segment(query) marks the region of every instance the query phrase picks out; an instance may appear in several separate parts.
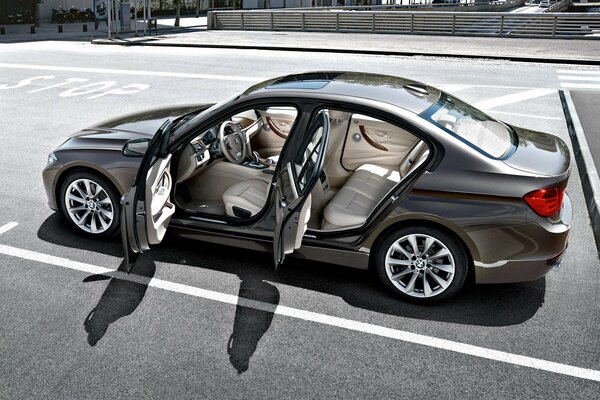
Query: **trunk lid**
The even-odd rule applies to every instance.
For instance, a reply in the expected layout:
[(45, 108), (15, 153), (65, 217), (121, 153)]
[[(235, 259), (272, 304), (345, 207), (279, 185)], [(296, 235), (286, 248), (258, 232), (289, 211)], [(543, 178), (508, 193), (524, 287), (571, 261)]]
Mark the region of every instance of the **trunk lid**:
[(570, 172), (571, 158), (570, 151), (565, 142), (556, 136), (549, 134), (511, 126), (518, 136), (518, 145), (514, 153), (504, 160), (504, 163), (513, 168), (526, 172), (542, 176), (554, 177), (557, 181), (561, 182), (569, 177)]

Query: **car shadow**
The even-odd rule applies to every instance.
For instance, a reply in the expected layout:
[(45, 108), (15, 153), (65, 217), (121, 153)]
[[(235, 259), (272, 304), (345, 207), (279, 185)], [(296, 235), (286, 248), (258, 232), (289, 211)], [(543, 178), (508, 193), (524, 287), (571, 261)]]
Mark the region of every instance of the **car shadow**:
[[(417, 305), (400, 301), (382, 287), (371, 272), (300, 259), (288, 258), (283, 266), (276, 272), (273, 267), (272, 254), (240, 249), (231, 252), (231, 247), (191, 240), (167, 235), (163, 243), (141, 258), (148, 257), (155, 261), (208, 269), (237, 275), (241, 280), (233, 330), (227, 345), (227, 351), (232, 365), (241, 373), (248, 369), (248, 363), (260, 340), (269, 328), (280, 297), (276, 284), (282, 284), (338, 296), (354, 307), (379, 313), (414, 319), (482, 326), (506, 326), (520, 324), (534, 316), (544, 302), (546, 287), (545, 277), (536, 281), (518, 284), (480, 285), (467, 284), (453, 299), (434, 305)], [(57, 213), (46, 219), (38, 231), (38, 237), (42, 240), (64, 246), (83, 249), (118, 257), (122, 256), (120, 238), (102, 241), (82, 237), (74, 233)], [(109, 293), (110, 284), (99, 302), (100, 318), (93, 339), (103, 332), (104, 326), (132, 312), (143, 296), (145, 290), (132, 283), (123, 283), (115, 281)], [(154, 272), (154, 263), (148, 259), (136, 262), (133, 273), (151, 277)], [(131, 290), (131, 302), (127, 305), (113, 304), (113, 292)], [(250, 307), (247, 300), (267, 303), (268, 307)], [(116, 311), (109, 311), (110, 307), (122, 308)]]

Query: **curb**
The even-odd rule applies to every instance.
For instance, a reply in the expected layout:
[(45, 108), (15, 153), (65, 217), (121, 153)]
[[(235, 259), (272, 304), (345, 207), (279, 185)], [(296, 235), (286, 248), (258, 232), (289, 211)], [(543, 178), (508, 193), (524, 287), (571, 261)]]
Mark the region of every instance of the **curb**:
[(600, 179), (595, 165), (581, 124), (569, 91), (559, 90), (559, 95), (565, 116), (570, 138), (573, 145), (574, 153), (578, 168), (584, 194), (590, 218), (598, 252), (600, 253)]
[(505, 60), (517, 62), (580, 65), (589, 65), (600, 66), (600, 59), (592, 60), (565, 59), (555, 58), (521, 57), (519, 56), (501, 56), (469, 54), (436, 53), (401, 51), (386, 51), (382, 50), (322, 48), (300, 47), (276, 46), (240, 45), (208, 44), (204, 43), (186, 43), (163, 41), (147, 41), (133, 42), (124, 40), (120, 41), (116, 41), (105, 39), (95, 39), (90, 43), (98, 45), (142, 46), (173, 47), (206, 48), (248, 50), (283, 51), (305, 52), (330, 53), (402, 56), (417, 56), (440, 57), (471, 59)]

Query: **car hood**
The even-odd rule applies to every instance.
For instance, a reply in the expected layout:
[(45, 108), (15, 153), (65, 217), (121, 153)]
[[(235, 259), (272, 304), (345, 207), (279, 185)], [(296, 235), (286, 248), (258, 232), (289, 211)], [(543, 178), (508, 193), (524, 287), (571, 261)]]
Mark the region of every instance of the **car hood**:
[(186, 105), (160, 108), (134, 113), (108, 120), (84, 129), (72, 135), (60, 148), (62, 150), (76, 148), (96, 148), (103, 149), (121, 147), (127, 140), (143, 137), (152, 137), (167, 119), (172, 120), (192, 112), (208, 108), (212, 104), (202, 104), (200, 105)]
[(553, 135), (512, 126), (518, 137), (518, 145), (514, 153), (504, 161), (507, 165), (519, 170), (543, 176), (550, 176), (555, 178), (560, 181), (568, 178), (570, 172), (571, 156), (570, 151), (564, 141)]

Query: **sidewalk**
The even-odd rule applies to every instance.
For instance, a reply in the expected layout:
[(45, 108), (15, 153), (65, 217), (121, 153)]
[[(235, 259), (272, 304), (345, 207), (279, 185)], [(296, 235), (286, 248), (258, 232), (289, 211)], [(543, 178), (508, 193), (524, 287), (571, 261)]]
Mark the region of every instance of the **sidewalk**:
[[(421, 55), (428, 56), (497, 59), (504, 60), (569, 64), (600, 65), (600, 40), (564, 39), (536, 39), (485, 37), (443, 36), (318, 32), (262, 31), (206, 31), (206, 17), (181, 17), (181, 27), (173, 28), (174, 18), (158, 19), (158, 36), (136, 36), (132, 33), (122, 34), (119, 39), (107, 40), (106, 24), (101, 24), (98, 31), (94, 31), (94, 23), (87, 23), (89, 32), (82, 32), (82, 23), (63, 24), (64, 33), (57, 34), (57, 24), (42, 24), (35, 34), (29, 33), (29, 25), (18, 25), (6, 26), (7, 35), (0, 35), (0, 42), (15, 42), (39, 40), (91, 40), (93, 44), (135, 46), (157, 46), (246, 49), (352, 53), (409, 56)], [(143, 35), (143, 30), (138, 30), (138, 35)]]
[(169, 33), (154, 37), (130, 38), (111, 41), (104, 39), (93, 40), (94, 44), (196, 47), (228, 48), (299, 51), (357, 53), (369, 54), (446, 56), (451, 57), (502, 59), (521, 61), (600, 65), (600, 40), (534, 39), (483, 37), (440, 36), (386, 34), (299, 32), (265, 31), (215, 31), (198, 30), (185, 33)]

